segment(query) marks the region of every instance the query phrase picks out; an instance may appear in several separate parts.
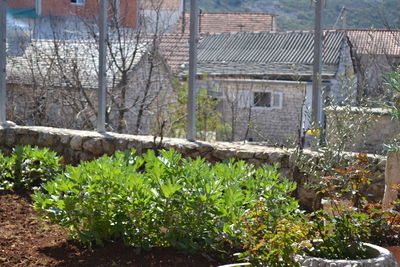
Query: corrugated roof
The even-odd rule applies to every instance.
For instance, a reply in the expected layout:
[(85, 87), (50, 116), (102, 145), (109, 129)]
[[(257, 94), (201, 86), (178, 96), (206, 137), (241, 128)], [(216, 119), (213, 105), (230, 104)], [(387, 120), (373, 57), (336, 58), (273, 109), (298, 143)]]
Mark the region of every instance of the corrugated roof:
[(400, 30), (381, 30), (373, 29), (375, 30), (363, 29), (346, 29), (347, 35), (357, 54), (387, 55), (396, 55), (400, 56)]
[[(221, 34), (207, 35), (199, 46), (199, 72), (234, 74), (242, 73), (249, 74), (278, 74), (293, 73), (293, 67), (297, 69), (299, 75), (308, 75), (310, 70), (312, 71), (313, 55), (313, 32), (288, 32), (284, 33), (249, 33)], [(325, 75), (335, 75), (339, 63), (342, 44), (345, 37), (344, 32), (326, 32), (324, 36), (324, 46), (323, 59)]]

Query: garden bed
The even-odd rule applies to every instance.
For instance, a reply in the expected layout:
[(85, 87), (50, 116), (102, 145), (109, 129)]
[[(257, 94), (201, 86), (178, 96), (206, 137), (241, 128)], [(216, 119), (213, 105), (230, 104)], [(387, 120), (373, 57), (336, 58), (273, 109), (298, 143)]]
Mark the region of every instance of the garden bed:
[(211, 262), (200, 256), (188, 256), (168, 248), (162, 248), (154, 249), (149, 252), (145, 252), (138, 256), (135, 252), (134, 248), (126, 247), (122, 244), (109, 244), (102, 248), (87, 249), (68, 240), (67, 234), (61, 227), (51, 224), (45, 220), (37, 217), (38, 213), (32, 209), (29, 197), (22, 194), (4, 193), (0, 193), (0, 266), (214, 266), (219, 265), (215, 262)]

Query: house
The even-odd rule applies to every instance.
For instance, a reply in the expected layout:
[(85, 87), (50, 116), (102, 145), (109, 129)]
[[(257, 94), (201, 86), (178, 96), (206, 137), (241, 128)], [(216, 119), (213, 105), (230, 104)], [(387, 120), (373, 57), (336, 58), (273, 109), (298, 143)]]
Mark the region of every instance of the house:
[[(21, 125), (37, 125), (81, 129), (94, 129), (96, 124), (98, 76), (98, 45), (95, 41), (43, 40), (34, 40), (25, 50), (23, 56), (9, 56), (7, 62), (8, 118)], [(168, 69), (163, 60), (150, 43), (129, 41), (125, 41), (123, 51), (120, 50), (120, 43), (110, 42), (108, 49), (109, 53), (107, 73), (108, 88), (107, 101), (107, 130), (124, 133), (139, 134), (149, 134), (156, 125), (157, 116), (162, 116), (166, 105), (173, 100), (174, 94), (169, 78)]]
[[(200, 86), (215, 90), (217, 95), (221, 97), (222, 103), (220, 109), (223, 115), (223, 122), (229, 124), (230, 129), (221, 139), (234, 141), (239, 140), (262, 141), (269, 141), (275, 143), (285, 143), (287, 139), (297, 135), (303, 124), (308, 125), (309, 121), (309, 108), (311, 104), (313, 60), (313, 32), (265, 32), (263, 33), (228, 33), (207, 35), (199, 45), (198, 58), (198, 75), (207, 74), (207, 79), (200, 82)], [(344, 32), (334, 31), (325, 31), (324, 36), (323, 69), (321, 77), (324, 91), (333, 94), (339, 99), (341, 88), (342, 76), (353, 72), (353, 68), (348, 40)]]
[(394, 71), (396, 67), (400, 65), (400, 30), (362, 29), (347, 29), (345, 30), (353, 49), (354, 61), (354, 68), (357, 76), (359, 95), (368, 97), (377, 98), (383, 94), (385, 89), (384, 82), (384, 75)]
[[(88, 24), (93, 23), (98, 16), (99, 12), (99, 1), (95, 0), (60, 0), (56, 1), (52, 0), (7, 0), (9, 19), (11, 24), (18, 23), (31, 31), (33, 38), (44, 39), (54, 38), (54, 37), (67, 39), (80, 37), (88, 35)], [(122, 27), (134, 29), (137, 25), (137, 17), (138, 11), (137, 0), (116, 0), (110, 2), (110, 9), (114, 10), (110, 14), (110, 18), (118, 18), (118, 21)]]

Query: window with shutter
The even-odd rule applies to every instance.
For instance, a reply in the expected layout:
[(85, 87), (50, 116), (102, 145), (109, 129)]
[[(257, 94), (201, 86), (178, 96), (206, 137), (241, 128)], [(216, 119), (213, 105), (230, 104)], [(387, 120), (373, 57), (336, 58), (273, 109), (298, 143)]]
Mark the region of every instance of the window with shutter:
[(251, 91), (247, 90), (239, 90), (238, 93), (239, 97), (238, 100), (238, 104), (240, 108), (248, 108), (250, 107), (251, 99)]

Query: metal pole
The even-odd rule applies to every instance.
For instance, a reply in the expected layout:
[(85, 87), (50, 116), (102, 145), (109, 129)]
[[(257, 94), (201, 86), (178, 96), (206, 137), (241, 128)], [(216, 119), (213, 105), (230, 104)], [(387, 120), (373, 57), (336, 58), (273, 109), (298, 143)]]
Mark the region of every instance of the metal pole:
[(183, 6), (182, 11), (182, 20), (181, 31), (183, 35), (185, 33), (186, 25), (186, 0), (182, 0), (183, 2), (182, 1)]
[(199, 11), (198, 7), (197, 0), (191, 0), (190, 21), (190, 35), (189, 66), (189, 83), (188, 106), (188, 114), (187, 137), (188, 141), (196, 141), (196, 106), (197, 84), (197, 47), (199, 31), (198, 25), (199, 25), (198, 19)]
[(7, 28), (6, 11), (7, 7), (6, 0), (0, 0), (0, 125), (6, 125), (6, 105), (7, 101), (6, 80), (6, 26)]
[(98, 113), (97, 130), (101, 133), (105, 132), (105, 125), (106, 103), (107, 79), (106, 75), (107, 53), (106, 47), (107, 43), (107, 20), (108, 0), (101, 0), (100, 5), (99, 28), (99, 77), (98, 100)]
[(313, 78), (312, 111), (312, 122), (314, 123), (314, 127), (320, 124), (321, 116), (321, 80), (322, 72), (321, 74), (322, 64), (322, 52), (323, 42), (322, 19), (322, 12), (323, 0), (316, 0), (315, 15), (315, 23), (314, 28), (315, 26), (314, 37), (314, 57)]

